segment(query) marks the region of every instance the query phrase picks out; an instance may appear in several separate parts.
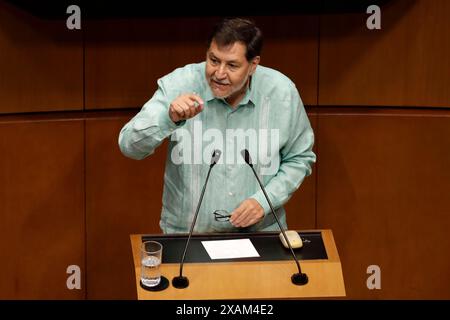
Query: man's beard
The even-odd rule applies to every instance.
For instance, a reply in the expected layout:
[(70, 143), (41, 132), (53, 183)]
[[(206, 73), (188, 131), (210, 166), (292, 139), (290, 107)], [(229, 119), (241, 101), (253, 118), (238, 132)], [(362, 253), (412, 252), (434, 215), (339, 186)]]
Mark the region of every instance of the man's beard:
[[(222, 96), (221, 96), (214, 94), (214, 90), (212, 90), (213, 93), (216, 98), (225, 99), (225, 100), (233, 96), (234, 95), (238, 95), (247, 89), (250, 77), (246, 77), (248, 78), (245, 80), (240, 88), (236, 90), (232, 90), (235, 89), (230, 85), (232, 84), (226, 84), (231, 86), (230, 91), (226, 94)], [(211, 78), (210, 82), (214, 83), (214, 81), (220, 84), (224, 84), (224, 83), (214, 80)]]

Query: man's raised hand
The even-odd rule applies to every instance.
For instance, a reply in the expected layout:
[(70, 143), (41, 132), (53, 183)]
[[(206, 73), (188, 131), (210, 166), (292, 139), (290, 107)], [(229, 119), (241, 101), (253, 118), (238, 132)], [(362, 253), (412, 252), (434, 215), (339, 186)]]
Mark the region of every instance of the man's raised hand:
[(194, 93), (190, 93), (188, 94), (184, 94), (179, 96), (170, 104), (169, 111), (169, 115), (172, 121), (176, 123), (180, 121), (189, 119), (195, 116), (202, 111), (204, 107), (204, 103), (200, 96)]

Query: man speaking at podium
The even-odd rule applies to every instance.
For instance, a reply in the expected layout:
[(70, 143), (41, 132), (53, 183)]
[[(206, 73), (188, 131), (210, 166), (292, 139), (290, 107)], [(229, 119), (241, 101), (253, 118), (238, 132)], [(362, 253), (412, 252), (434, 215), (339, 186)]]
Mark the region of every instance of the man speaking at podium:
[(256, 170), (264, 185), (283, 227), (286, 228), (286, 214), (283, 206), (311, 171), (316, 158), (313, 152), (314, 135), (302, 102), (294, 83), (278, 71), (259, 65), (262, 46), (262, 32), (252, 21), (239, 18), (221, 20), (210, 36), (205, 62), (187, 65), (177, 69), (158, 80), (158, 89), (137, 115), (122, 128), (119, 137), (119, 145), (123, 154), (134, 159), (142, 159), (153, 153), (166, 137), (170, 139), (165, 170), (163, 199), (160, 226), (164, 233), (188, 233), (210, 165), (212, 151), (220, 150), (222, 154), (218, 163), (212, 171), (200, 208), (195, 228), (195, 232), (236, 232), (275, 231), (279, 229), (268, 204), (251, 170), (242, 158), (241, 151), (248, 148)]

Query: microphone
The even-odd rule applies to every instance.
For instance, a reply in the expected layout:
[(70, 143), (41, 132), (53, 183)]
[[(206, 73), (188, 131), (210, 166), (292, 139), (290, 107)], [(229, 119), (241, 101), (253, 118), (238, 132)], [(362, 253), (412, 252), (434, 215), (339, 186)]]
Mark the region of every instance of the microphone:
[(273, 214), (280, 229), (285, 240), (289, 247), (291, 253), (296, 263), (298, 269), (298, 273), (292, 274), (291, 279), (292, 283), (296, 285), (304, 285), (308, 283), (308, 277), (306, 273), (302, 273), (300, 265), (298, 260), (291, 245), (279, 220), (275, 212), (272, 204), (265, 190), (265, 189), (253, 167), (252, 161), (249, 153), (247, 149), (245, 149), (240, 152), (246, 163), (250, 166), (260, 186), (269, 205), (272, 213)]
[(189, 286), (189, 282), (188, 278), (182, 275), (183, 267), (186, 254), (187, 250), (193, 231), (195, 224), (204, 195), (207, 183), (208, 182), (211, 170), (218, 162), (221, 155), (221, 151), (217, 149), (213, 151), (209, 169), (207, 175), (200, 197), (190, 230), (188, 238), (185, 246), (180, 265), (180, 269), (179, 276), (174, 277), (172, 280), (172, 285), (176, 288), (181, 289), (185, 288)]

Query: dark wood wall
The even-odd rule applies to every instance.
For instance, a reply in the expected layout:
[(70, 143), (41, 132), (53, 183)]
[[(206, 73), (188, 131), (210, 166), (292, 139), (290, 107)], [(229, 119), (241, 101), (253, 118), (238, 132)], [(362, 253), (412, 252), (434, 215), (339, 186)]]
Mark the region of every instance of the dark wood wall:
[[(133, 233), (160, 233), (158, 223), (160, 214), (166, 144), (162, 145), (153, 156), (141, 161), (135, 161), (122, 156), (116, 142), (120, 129), (154, 93), (157, 78), (184, 64), (203, 61), (206, 47), (205, 39), (217, 17), (196, 17), (123, 19), (109, 18), (83, 21), (82, 31), (68, 31), (63, 20), (43, 19), (0, 0), (0, 235), (0, 299), (42, 298), (55, 299), (125, 299), (136, 298), (129, 235)], [(281, 70), (297, 84), (316, 135), (315, 151), (319, 159), (313, 171), (287, 205), (289, 227), (293, 229), (329, 228), (333, 230), (342, 262), (347, 293), (349, 299), (407, 298), (449, 299), (450, 242), (446, 236), (450, 225), (450, 203), (446, 194), (450, 186), (450, 85), (449, 2), (445, 0), (425, 1), (392, 0), (382, 7), (382, 30), (372, 31), (366, 29), (366, 12), (300, 14), (254, 17), (266, 35), (261, 64)], [(381, 266), (382, 290), (368, 290), (366, 268), (371, 265)], [(81, 290), (67, 290), (68, 265), (79, 265), (82, 273)]]

